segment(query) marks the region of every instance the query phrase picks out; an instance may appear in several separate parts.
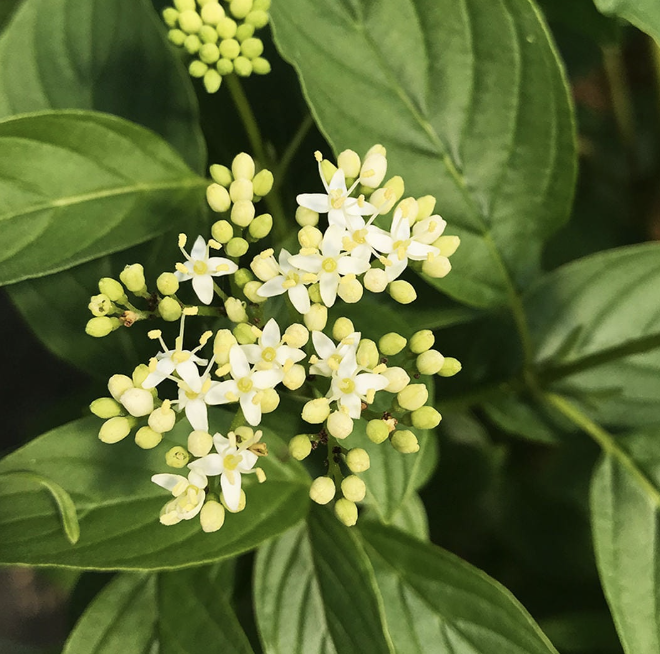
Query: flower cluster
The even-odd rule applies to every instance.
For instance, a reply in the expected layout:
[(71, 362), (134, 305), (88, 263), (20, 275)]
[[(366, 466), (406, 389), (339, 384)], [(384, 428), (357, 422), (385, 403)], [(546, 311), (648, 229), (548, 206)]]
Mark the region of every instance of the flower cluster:
[[(399, 277), (410, 264), (428, 275), (443, 276), (451, 269), (448, 258), (458, 247), (458, 237), (444, 236), (445, 220), (433, 214), (434, 198), (403, 198), (403, 179), (394, 177), (381, 186), (388, 164), (383, 146), (374, 146), (362, 160), (352, 151), (342, 152), (336, 166), (316, 154), (325, 193), (298, 195), (299, 252), (268, 249), (249, 255), (251, 271), (239, 264), (252, 244), (269, 235), (274, 219), (268, 214), (257, 215), (255, 204), (273, 188), (273, 175), (267, 170), (256, 171), (254, 159), (241, 152), (229, 167), (213, 165), (206, 198), (212, 211), (227, 215), (213, 224), (211, 240), (198, 235), (188, 252), (186, 235), (178, 236), (183, 260), (157, 278), (156, 290), (148, 290), (143, 268), (138, 263), (125, 267), (119, 281), (105, 277), (99, 283), (100, 294), (91, 298), (87, 333), (99, 337), (142, 320), (180, 321), (178, 336), (169, 345), (160, 328), (147, 333), (160, 346), (150, 361), (137, 367), (131, 376), (115, 375), (107, 383), (110, 396), (93, 401), (91, 411), (105, 421), (98, 434), (104, 443), (116, 443), (134, 432), (137, 445), (145, 449), (157, 448), (179, 421), (186, 425), (187, 443), (169, 447), (164, 457), (168, 467), (189, 469), (187, 475), (157, 474), (151, 480), (173, 494), (161, 513), (161, 523), (169, 525), (198, 516), (205, 532), (221, 528), (226, 511), (241, 511), (247, 502), (240, 475), (254, 473), (261, 483), (266, 475), (255, 463), (269, 452), (259, 429), (263, 415), (278, 409), (281, 391), (290, 390), (302, 401), (300, 418), (312, 428), (289, 439), (290, 455), (301, 462), (320, 446), (327, 448), (328, 473), (312, 481), (310, 498), (323, 505), (335, 499), (335, 514), (345, 525), (354, 525), (367, 487), (359, 475), (371, 466), (368, 453), (354, 441), (360, 421), (364, 438), (380, 444), (387, 440), (401, 454), (412, 454), (420, 450), (415, 430), (433, 429), (442, 416), (430, 405), (428, 387), (418, 379), (431, 375), (452, 376), (460, 370), (460, 363), (434, 349), (434, 333), (423, 329), (409, 339), (392, 332), (377, 342), (363, 336), (346, 317), (337, 318), (327, 334), (328, 309), (339, 300), (358, 302), (365, 288), (376, 293), (388, 289), (392, 298), (405, 303), (415, 298), (413, 285)], [(186, 344), (187, 322), (206, 317), (227, 323), (203, 332), (193, 347)], [(226, 436), (214, 429), (210, 406), (235, 406), (235, 417)], [(269, 301), (273, 308), (284, 303), (303, 321), (293, 320), (284, 328), (264, 311)], [(328, 224), (323, 232), (318, 228), (320, 212), (328, 214)], [(353, 433), (352, 448), (341, 445)], [(184, 303), (185, 294), (196, 299)]]
[(192, 77), (201, 78), (208, 93), (216, 93), (220, 87), (223, 77), (234, 73), (242, 77), (249, 77), (252, 73), (264, 75), (270, 72), (270, 63), (262, 56), (264, 48), (261, 40), (254, 36), (255, 31), (266, 26), (269, 21), (270, 0), (233, 0), (222, 2), (214, 0), (174, 0), (174, 7), (168, 7), (163, 12), (163, 18), (169, 29), (169, 40), (177, 46), (183, 47), (193, 58), (188, 70)]

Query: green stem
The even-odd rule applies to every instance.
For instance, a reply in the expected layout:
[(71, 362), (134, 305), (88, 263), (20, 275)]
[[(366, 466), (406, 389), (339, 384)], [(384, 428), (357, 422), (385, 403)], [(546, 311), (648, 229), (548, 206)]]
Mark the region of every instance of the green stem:
[(238, 428), (246, 424), (245, 418), (242, 410), (240, 405), (231, 423), (228, 431), (233, 431)]
[(294, 136), (287, 147), (282, 156), (274, 176), (275, 178), (274, 189), (278, 189), (281, 185), (285, 178), (293, 158), (307, 135), (314, 124), (312, 116), (308, 113), (298, 128)]
[(327, 449), (328, 451), (328, 476), (332, 478), (338, 491), (343, 477), (339, 463), (335, 459), (336, 454), (332, 451), (337, 446), (337, 442), (332, 436), (328, 435)]
[(605, 430), (593, 421), (571, 402), (564, 397), (551, 393), (545, 393), (544, 397), (548, 403), (588, 434), (602, 449), (604, 453), (616, 459), (630, 474), (638, 483), (643, 490), (652, 498), (656, 505), (660, 507), (660, 492), (657, 488), (639, 468), (630, 455), (620, 447), (614, 436)]
[(227, 300), (228, 299), (228, 295), (220, 288), (218, 284), (214, 282), (213, 287), (215, 292), (223, 301), (223, 302)]

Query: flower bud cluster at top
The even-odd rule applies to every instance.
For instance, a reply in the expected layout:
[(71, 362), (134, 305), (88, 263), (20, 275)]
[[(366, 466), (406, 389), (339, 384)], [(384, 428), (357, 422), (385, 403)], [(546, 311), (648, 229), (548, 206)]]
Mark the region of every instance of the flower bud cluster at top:
[(168, 7), (163, 12), (163, 18), (169, 29), (168, 38), (174, 45), (184, 48), (193, 58), (189, 66), (189, 72), (192, 77), (201, 78), (208, 93), (214, 93), (219, 90), (223, 77), (233, 73), (242, 77), (247, 77), (254, 73), (261, 75), (270, 73), (270, 63), (262, 56), (264, 48), (261, 40), (254, 36), (255, 31), (266, 26), (269, 21), (270, 0), (226, 0), (222, 2), (215, 0), (174, 0), (174, 7)]
[[(213, 165), (206, 200), (213, 211), (223, 216), (212, 225), (212, 239), (197, 238), (188, 252), (186, 235), (178, 236), (184, 261), (157, 276), (156, 289), (150, 290), (141, 264), (128, 265), (117, 279), (103, 278), (89, 306), (94, 317), (87, 323), (87, 334), (99, 337), (144, 320), (180, 321), (178, 336), (169, 345), (158, 328), (147, 333), (161, 347), (150, 362), (137, 367), (131, 377), (115, 374), (108, 382), (109, 396), (93, 401), (91, 411), (104, 420), (98, 435), (104, 443), (116, 443), (134, 432), (135, 444), (144, 449), (156, 448), (179, 421), (188, 425), (187, 443), (168, 448), (164, 458), (168, 467), (188, 469), (187, 475), (157, 474), (151, 479), (174, 495), (161, 512), (161, 523), (169, 525), (198, 516), (204, 531), (215, 531), (223, 525), (226, 510), (237, 512), (247, 505), (240, 475), (254, 474), (261, 483), (266, 475), (255, 463), (268, 452), (261, 438), (262, 415), (277, 410), (283, 388), (304, 399), (301, 420), (313, 426), (288, 441), (291, 457), (301, 461), (322, 445), (326, 450), (327, 474), (313, 480), (309, 496), (322, 505), (334, 500), (335, 514), (345, 525), (354, 525), (367, 487), (359, 475), (370, 467), (369, 455), (359, 442), (360, 438), (390, 445), (401, 454), (415, 454), (420, 448), (415, 430), (435, 429), (442, 417), (432, 405), (422, 376), (452, 376), (460, 370), (460, 363), (435, 349), (433, 332), (421, 329), (409, 339), (392, 331), (377, 342), (364, 337), (348, 318), (339, 317), (328, 330), (328, 308), (340, 301), (358, 303), (365, 289), (378, 293), (386, 290), (398, 302), (410, 302), (416, 297), (413, 285), (398, 278), (409, 264), (434, 277), (450, 272), (449, 256), (458, 248), (458, 237), (444, 236), (445, 220), (433, 214), (434, 198), (403, 198), (404, 181), (396, 176), (383, 183), (388, 165), (384, 147), (377, 145), (362, 159), (350, 150), (341, 153), (336, 165), (316, 155), (324, 192), (298, 195), (299, 252), (268, 249), (247, 254), (253, 244), (269, 235), (273, 221), (270, 214), (258, 214), (255, 205), (274, 186), (271, 172), (258, 169), (249, 154), (238, 154), (230, 166)], [(188, 323), (201, 315), (226, 321), (221, 329), (203, 332), (194, 348), (186, 345)], [(209, 406), (238, 405), (232, 429), (226, 436), (213, 429)], [(265, 311), (285, 302), (300, 318), (283, 327)], [(328, 214), (328, 225), (320, 231), (320, 213)], [(200, 304), (184, 302), (185, 295), (196, 297)], [(238, 266), (246, 254), (251, 268)], [(387, 227), (386, 214), (394, 213)]]

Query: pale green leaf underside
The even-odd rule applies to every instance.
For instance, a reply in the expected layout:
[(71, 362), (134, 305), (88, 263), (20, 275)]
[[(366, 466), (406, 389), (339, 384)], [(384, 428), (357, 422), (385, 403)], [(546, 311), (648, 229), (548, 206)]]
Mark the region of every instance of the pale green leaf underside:
[(615, 15), (625, 19), (637, 27), (650, 35), (660, 44), (660, 4), (655, 0), (594, 0), (599, 10), (608, 15)]
[(436, 285), (461, 301), (484, 307), (505, 303), (515, 287), (536, 272), (542, 241), (566, 220), (573, 191), (575, 171), (575, 150), (572, 112), (559, 60), (538, 12), (529, 0), (329, 0), (325, 2), (289, 0), (273, 4), (272, 13), (276, 39), (283, 56), (296, 66), (315, 117), (336, 150), (350, 148), (363, 152), (377, 141), (388, 148), (390, 171), (405, 177), (407, 193), (417, 196), (430, 193), (438, 197), (437, 211), (450, 223), (446, 233), (459, 234), (463, 242), (453, 259), (453, 272)]

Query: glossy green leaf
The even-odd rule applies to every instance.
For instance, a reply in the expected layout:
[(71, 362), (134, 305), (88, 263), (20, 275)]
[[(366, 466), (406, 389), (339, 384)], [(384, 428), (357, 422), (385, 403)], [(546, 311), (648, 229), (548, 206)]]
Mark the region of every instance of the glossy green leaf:
[(604, 455), (594, 473), (591, 490), (592, 527), (597, 562), (603, 587), (626, 654), (644, 654), (660, 650), (660, 621), (657, 577), (660, 570), (660, 552), (656, 546), (660, 533), (660, 458), (659, 433), (657, 428), (648, 432), (617, 438), (618, 442), (640, 472), (635, 472), (619, 458)]
[(646, 32), (654, 38), (660, 44), (660, 7), (655, 0), (594, 0), (595, 3), (599, 10), (608, 15), (613, 15), (618, 16), (627, 20), (640, 29)]
[(453, 654), (492, 654), (497, 651), (512, 654), (557, 654), (555, 649), (526, 611), (506, 589), (482, 572), (455, 556), (435, 546), (421, 542), (396, 529), (368, 522), (360, 525), (360, 532), (366, 544), (366, 551), (374, 567), (378, 587), (383, 599), (388, 629), (396, 651), (408, 654), (445, 652)]
[(168, 471), (163, 455), (177, 438), (183, 443), (187, 433), (183, 421), (156, 450), (144, 451), (137, 448), (130, 437), (115, 445), (102, 444), (96, 437), (100, 422), (97, 418), (86, 418), (58, 428), (42, 436), (0, 461), (0, 474), (11, 470), (28, 470), (52, 479), (70, 494), (77, 508), (80, 524), (80, 540), (72, 547), (62, 532), (59, 515), (50, 498), (31, 484), (18, 480), (0, 485), (0, 564), (56, 565), (92, 569), (164, 569), (196, 565), (232, 557), (253, 548), (299, 521), (307, 512), (309, 478), (299, 464), (289, 461), (286, 445), (270, 432), (264, 437), (272, 452), (261, 464), (269, 477), (265, 484), (257, 484), (255, 479), (247, 479), (248, 506), (242, 513), (228, 516), (222, 529), (214, 534), (203, 534), (198, 519), (167, 527), (158, 522), (159, 511), (170, 495), (150, 481), (152, 474)]
[(71, 111), (36, 114), (0, 122), (0, 191), (5, 201), (0, 214), (0, 241), (4, 244), (0, 256), (0, 284), (11, 283), (52, 273), (150, 239), (185, 222), (186, 218), (196, 215), (206, 182), (192, 173), (170, 146), (152, 133), (126, 121), (100, 113)]
[(526, 299), (526, 307), (541, 380), (559, 393), (573, 397), (602, 424), (633, 427), (660, 422), (660, 328), (660, 312), (657, 301), (657, 289), (660, 282), (660, 245), (645, 244), (598, 253), (564, 266), (549, 274), (532, 289)]
[[(423, 503), (420, 497), (417, 493), (413, 493), (401, 504), (399, 508), (389, 521), (390, 524), (413, 536), (422, 540), (429, 540), (429, 526), (427, 513)], [(360, 514), (360, 521), (369, 520), (375, 520), (379, 522), (384, 522), (377, 512), (368, 508)]]
[(315, 507), (310, 513), (307, 525), (297, 527), (259, 549), (254, 578), (254, 600), (258, 625), (265, 654), (364, 654), (394, 653), (383, 621), (382, 608), (374, 586), (373, 572), (355, 532), (342, 526), (327, 508)]
[(439, 198), (437, 209), (449, 223), (447, 233), (460, 235), (463, 243), (452, 259), (453, 273), (433, 284), (465, 303), (481, 306), (506, 304), (514, 289), (536, 272), (542, 241), (566, 220), (573, 192), (575, 173), (574, 125), (566, 84), (557, 55), (538, 10), (529, 0), (387, 0), (331, 0), (324, 2), (290, 0), (273, 4), (272, 13), (276, 41), (284, 57), (296, 67), (317, 122), (336, 151), (347, 148), (363, 152), (378, 141), (387, 146), (391, 172), (404, 176), (407, 192), (416, 196), (431, 193)]

